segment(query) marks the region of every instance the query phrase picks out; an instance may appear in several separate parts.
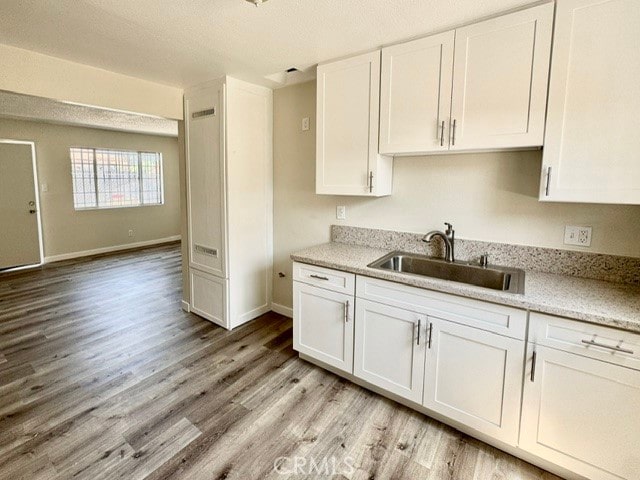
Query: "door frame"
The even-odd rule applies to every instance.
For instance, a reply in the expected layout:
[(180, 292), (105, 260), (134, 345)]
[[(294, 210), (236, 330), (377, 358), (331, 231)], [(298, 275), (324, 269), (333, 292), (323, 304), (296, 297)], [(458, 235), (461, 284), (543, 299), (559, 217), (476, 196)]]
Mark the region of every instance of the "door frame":
[(35, 203), (38, 231), (39, 253), (40, 259), (38, 263), (29, 265), (7, 268), (9, 269), (2, 270), (3, 272), (14, 271), (30, 268), (43, 265), (44, 261), (44, 248), (42, 222), (41, 211), (38, 176), (35, 143), (34, 141), (29, 141), (8, 139), (0, 138), (0, 144), (7, 144), (28, 145), (31, 147), (33, 176), (35, 196)]

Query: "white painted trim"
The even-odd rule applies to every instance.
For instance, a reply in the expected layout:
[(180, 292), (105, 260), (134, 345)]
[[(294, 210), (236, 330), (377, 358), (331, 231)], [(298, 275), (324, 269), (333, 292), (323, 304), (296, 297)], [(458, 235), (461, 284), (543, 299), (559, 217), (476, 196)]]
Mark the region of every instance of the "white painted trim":
[(181, 303), (182, 310), (183, 310), (188, 313), (191, 311), (189, 302), (182, 300)]
[(271, 311), (271, 306), (268, 304), (262, 306), (238, 316), (230, 321), (229, 330), (233, 329), (250, 321), (270, 311)]
[(293, 318), (293, 309), (290, 307), (275, 303), (272, 302), (271, 306), (271, 310), (275, 312), (276, 313), (283, 315), (289, 318)]
[(32, 159), (32, 165), (34, 185), (35, 204), (36, 210), (38, 232), (39, 250), (39, 262), (38, 264), (24, 266), (28, 268), (42, 265), (45, 261), (44, 252), (44, 245), (42, 223), (40, 195), (40, 189), (38, 177), (36, 153), (34, 141), (27, 141), (8, 139), (0, 139), (0, 143), (24, 145), (28, 145), (31, 147)]
[(150, 246), (173, 242), (181, 240), (181, 235), (173, 236), (157, 239), (126, 244), (112, 246), (89, 250), (68, 253), (44, 257), (44, 263), (51, 263), (71, 259), (78, 258), (100, 254), (132, 249), (141, 247)]

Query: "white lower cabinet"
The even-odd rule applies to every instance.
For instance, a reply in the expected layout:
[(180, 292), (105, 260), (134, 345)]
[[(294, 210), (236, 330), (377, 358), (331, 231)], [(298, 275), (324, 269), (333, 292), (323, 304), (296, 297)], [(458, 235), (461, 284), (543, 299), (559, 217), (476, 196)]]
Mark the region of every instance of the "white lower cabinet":
[(527, 345), (527, 311), (400, 284), (297, 263), (294, 269), (294, 348), (311, 359), (315, 359), (400, 399), (405, 399), (459, 428), (463, 425), (487, 442), (495, 439), (499, 447), (511, 446), (509, 452), (540, 464), (570, 478), (640, 480), (640, 335), (624, 331), (534, 312), (529, 313)]
[(365, 300), (356, 299), (356, 312), (354, 366), (354, 375), (370, 383), (402, 397), (417, 402), (421, 402), (423, 391), (426, 316)]
[(640, 478), (640, 371), (538, 345), (530, 344), (530, 359), (535, 351), (535, 371), (529, 371), (525, 382), (520, 444), (521, 448), (564, 468), (591, 479), (636, 479)]
[(430, 317), (426, 361), (423, 406), (511, 445), (517, 445), (521, 394), (521, 381), (523, 369), (524, 341), (503, 336), (436, 318)]
[(353, 373), (354, 299), (352, 295), (332, 291), (295, 281), (294, 286), (294, 336), (293, 341), (294, 349), (338, 369), (348, 373)]

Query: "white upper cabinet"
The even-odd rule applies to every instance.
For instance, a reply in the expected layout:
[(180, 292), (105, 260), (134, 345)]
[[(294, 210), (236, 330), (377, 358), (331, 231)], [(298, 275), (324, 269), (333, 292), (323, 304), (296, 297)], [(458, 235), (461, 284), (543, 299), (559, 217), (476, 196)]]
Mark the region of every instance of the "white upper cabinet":
[(565, 0), (558, 2), (550, 83), (548, 115), (544, 152), (540, 199), (549, 201), (640, 204), (640, 138), (639, 132), (640, 92), (640, 2), (636, 0)]
[(406, 154), (447, 150), (449, 146), (449, 120), (451, 101), (451, 79), (455, 33), (452, 31), (382, 49), (381, 97), (380, 118), (380, 154)]
[(378, 150), (379, 96), (380, 72), (380, 50), (347, 59), (318, 66), (317, 77), (316, 194), (376, 196), (390, 195), (392, 187), (392, 158), (380, 156)]
[(392, 155), (435, 153), (450, 150), (486, 150), (539, 147), (543, 142), (554, 4), (548, 3), (441, 34), (382, 49), (380, 152)]
[(541, 146), (543, 142), (554, 5), (550, 3), (482, 22), (456, 30), (456, 39), (451, 117), (451, 150), (464, 150), (531, 147)]

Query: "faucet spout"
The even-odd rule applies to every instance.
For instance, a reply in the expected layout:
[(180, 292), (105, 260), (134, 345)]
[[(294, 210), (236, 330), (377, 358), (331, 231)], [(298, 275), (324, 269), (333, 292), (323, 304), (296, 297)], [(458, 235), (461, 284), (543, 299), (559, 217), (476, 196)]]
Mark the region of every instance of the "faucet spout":
[(448, 223), (446, 223), (447, 228), (446, 232), (435, 230), (430, 232), (425, 235), (422, 240), (427, 243), (431, 242), (435, 237), (439, 237), (443, 240), (445, 247), (445, 260), (448, 262), (454, 262), (454, 244), (455, 232), (452, 225)]

